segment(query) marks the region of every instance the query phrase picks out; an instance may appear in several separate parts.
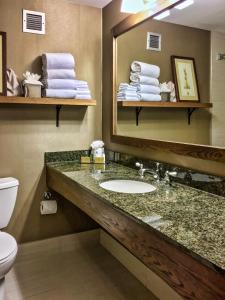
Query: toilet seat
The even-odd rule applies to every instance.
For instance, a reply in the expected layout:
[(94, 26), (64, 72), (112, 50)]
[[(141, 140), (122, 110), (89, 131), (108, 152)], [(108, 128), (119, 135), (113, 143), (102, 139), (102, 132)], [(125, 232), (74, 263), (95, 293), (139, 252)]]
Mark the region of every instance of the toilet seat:
[(0, 232), (0, 265), (3, 264), (9, 260), (13, 257), (14, 257), (17, 252), (17, 243), (14, 237), (4, 232)]

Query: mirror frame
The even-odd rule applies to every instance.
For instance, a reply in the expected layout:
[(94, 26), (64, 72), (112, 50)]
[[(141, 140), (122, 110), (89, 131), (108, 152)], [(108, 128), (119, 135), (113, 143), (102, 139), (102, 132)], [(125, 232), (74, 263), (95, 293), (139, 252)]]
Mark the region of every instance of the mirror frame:
[(112, 28), (111, 32), (112, 38), (112, 55), (111, 59), (112, 65), (112, 92), (111, 123), (111, 142), (113, 143), (136, 147), (145, 150), (153, 150), (168, 151), (180, 155), (207, 160), (219, 161), (220, 162), (225, 162), (225, 148), (203, 145), (173, 142), (162, 140), (144, 139), (117, 135), (117, 103), (116, 94), (117, 72), (117, 38), (124, 33), (134, 28), (149, 19), (150, 19), (168, 9), (172, 9), (178, 4), (185, 0), (177, 0), (176, 2), (173, 0), (156, 0), (158, 3), (157, 9), (156, 7), (154, 11), (152, 10), (147, 10), (143, 12), (133, 15), (129, 16)]

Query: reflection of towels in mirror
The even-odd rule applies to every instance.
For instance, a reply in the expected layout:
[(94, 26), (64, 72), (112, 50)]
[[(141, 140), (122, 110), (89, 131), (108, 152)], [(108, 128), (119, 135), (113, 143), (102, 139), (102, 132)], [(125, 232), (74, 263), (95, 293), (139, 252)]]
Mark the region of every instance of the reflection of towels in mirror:
[(156, 86), (151, 85), (141, 84), (131, 83), (131, 85), (133, 85), (137, 87), (137, 91), (143, 93), (158, 94), (160, 94), (160, 88)]
[(127, 83), (120, 83), (117, 94), (117, 99), (118, 101), (127, 100), (132, 101), (136, 101), (140, 100), (140, 96), (138, 96), (137, 92), (137, 88), (136, 86), (132, 86)]
[(135, 83), (144, 84), (151, 84), (149, 85), (159, 86), (159, 80), (155, 78), (147, 76), (144, 76), (137, 73), (131, 72), (130, 74), (130, 78), (131, 82)]
[(158, 66), (145, 63), (144, 62), (134, 61), (131, 65), (131, 70), (140, 74), (141, 75), (147, 76), (155, 78), (159, 78), (160, 74), (160, 68)]
[(142, 101), (153, 101), (157, 102), (158, 101), (162, 101), (161, 96), (159, 95), (147, 93), (142, 93), (138, 94), (140, 95)]

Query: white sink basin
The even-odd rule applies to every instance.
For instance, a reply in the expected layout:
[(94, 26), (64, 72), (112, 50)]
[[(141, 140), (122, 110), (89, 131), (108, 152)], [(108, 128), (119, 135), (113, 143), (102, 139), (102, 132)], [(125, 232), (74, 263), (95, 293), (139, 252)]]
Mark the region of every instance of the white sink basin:
[(109, 180), (111, 181), (107, 181), (100, 184), (100, 188), (101, 187), (107, 190), (115, 192), (133, 194), (137, 194), (150, 193), (156, 190), (156, 189), (153, 185), (143, 182), (131, 180)]

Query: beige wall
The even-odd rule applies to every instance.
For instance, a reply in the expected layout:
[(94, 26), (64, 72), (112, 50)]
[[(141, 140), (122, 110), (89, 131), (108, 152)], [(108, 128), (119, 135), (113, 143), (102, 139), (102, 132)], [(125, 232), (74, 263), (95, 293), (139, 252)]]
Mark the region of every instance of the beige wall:
[[(152, 20), (148, 20), (135, 28), (118, 37), (117, 42), (117, 88), (120, 82), (129, 82), (131, 61), (138, 60), (157, 65), (160, 67), (161, 71), (159, 79), (161, 83), (173, 80), (171, 64), (171, 56), (174, 55), (195, 58), (196, 68), (201, 100), (203, 102), (209, 102), (210, 56), (210, 32), (205, 30), (196, 29), (189, 27), (163, 22)], [(187, 121), (187, 111), (184, 109), (144, 109), (141, 114), (138, 128), (135, 121), (134, 109), (118, 108), (118, 115), (117, 132), (119, 135), (152, 139), (157, 139), (180, 142), (204, 144), (210, 145), (210, 126), (211, 116), (208, 110), (197, 110), (193, 115), (190, 127)], [(146, 50), (147, 31), (162, 34), (162, 49), (160, 52)]]
[[(39, 206), (42, 194), (45, 189), (44, 156), (44, 151), (54, 151), (71, 150), (87, 148), (92, 140), (96, 138), (101, 138), (101, 9), (75, 5), (66, 0), (0, 0), (0, 31), (6, 31), (8, 36), (7, 65), (15, 70), (20, 78), (25, 70), (41, 73), (41, 67), (40, 56), (42, 52), (71, 52), (76, 59), (77, 69), (77, 78), (88, 80), (92, 92), (93, 98), (97, 100), (97, 106), (88, 109), (63, 107), (61, 115), (61, 123), (59, 128), (55, 127), (55, 107), (7, 106), (1, 106), (0, 113), (0, 177), (11, 176), (18, 178), (20, 182), (19, 193), (14, 214), (8, 229), (19, 241), (29, 241), (73, 232), (74, 223), (71, 219), (72, 207), (67, 212), (61, 211), (55, 216), (39, 217)], [(46, 35), (22, 34), (22, 10), (24, 9), (41, 11), (46, 13)]]
[(225, 112), (225, 82), (224, 84), (225, 78), (225, 61), (220, 61), (216, 60), (216, 54), (225, 52), (225, 34), (216, 32), (212, 32), (211, 36), (212, 52), (211, 66), (212, 70), (211, 77), (211, 96), (213, 104), (212, 117), (212, 133), (211, 137), (212, 141), (212, 144), (221, 147), (225, 147), (225, 120), (224, 116)]
[(110, 139), (111, 117), (111, 111), (112, 91), (111, 82), (112, 78), (111, 69), (111, 61), (112, 49), (110, 41), (111, 41), (111, 28), (124, 19), (128, 15), (120, 13), (121, 0), (115, 0), (103, 9), (103, 15), (103, 81), (103, 137), (107, 144), (112, 150), (125, 152), (147, 158), (167, 162), (173, 163), (177, 165), (188, 167), (202, 171), (216, 174), (225, 176), (225, 164), (223, 163), (204, 160), (178, 155), (168, 152), (142, 149), (138, 148), (121, 145), (119, 144), (111, 143)]

